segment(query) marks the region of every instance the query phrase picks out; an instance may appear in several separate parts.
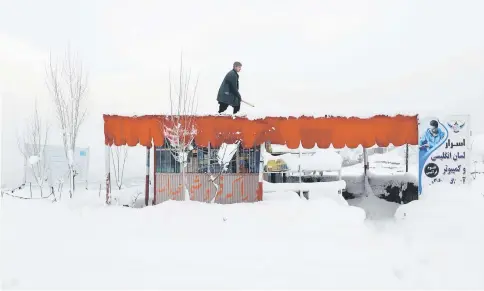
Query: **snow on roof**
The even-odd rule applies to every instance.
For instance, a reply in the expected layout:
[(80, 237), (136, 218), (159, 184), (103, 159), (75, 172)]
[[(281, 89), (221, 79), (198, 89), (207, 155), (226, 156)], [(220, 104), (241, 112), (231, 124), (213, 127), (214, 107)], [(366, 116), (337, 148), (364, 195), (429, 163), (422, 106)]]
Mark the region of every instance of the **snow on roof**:
[[(292, 107), (276, 106), (261, 109), (257, 108), (249, 108), (245, 106), (246, 109), (242, 108), (242, 111), (238, 113), (238, 116), (243, 116), (251, 120), (256, 119), (262, 119), (266, 117), (300, 117), (304, 116), (309, 117), (347, 117), (370, 118), (374, 116), (385, 116), (394, 117), (399, 115), (410, 116), (416, 116), (420, 114), (435, 114), (439, 112), (434, 112), (410, 110), (401, 110), (400, 107), (391, 108), (387, 108), (383, 111), (374, 110), (370, 105), (368, 108), (355, 109), (357, 108), (350, 109), (343, 107), (339, 109), (329, 108), (318, 104), (318, 105), (300, 109), (296, 109)], [(172, 115), (169, 109), (167, 110), (163, 110), (140, 112), (128, 111), (104, 112), (104, 114), (109, 115), (137, 116), (152, 115)], [(219, 116), (215, 113), (215, 110), (211, 112), (207, 111), (199, 110), (193, 115), (198, 116)], [(226, 112), (229, 116), (231, 113), (231, 107)]]
[(265, 152), (264, 161), (265, 165), (271, 160), (276, 160), (280, 159), (284, 161), (290, 170), (294, 171), (298, 169), (300, 164), (303, 171), (337, 171), (341, 170), (342, 166), (342, 158), (336, 151), (331, 149), (326, 150), (320, 150), (311, 155), (302, 155), (300, 159), (298, 155), (289, 153), (277, 156), (273, 156), (269, 153)]
[(342, 110), (340, 111), (329, 111), (325, 112), (324, 110), (320, 112), (295, 112), (290, 110), (290, 108), (286, 110), (279, 110), (269, 111), (262, 113), (249, 113), (245, 116), (249, 119), (261, 119), (270, 116), (284, 117), (286, 118), (291, 117), (295, 117), (297, 118), (305, 116), (306, 117), (316, 117), (314, 118), (323, 117), (349, 117), (366, 118), (370, 118), (374, 116), (385, 116), (394, 117), (399, 115), (408, 116), (416, 116), (419, 114), (415, 112), (403, 112), (399, 111), (387, 112), (374, 112), (370, 111), (350, 112)]
[[(365, 119), (371, 118), (375, 116), (386, 116), (390, 117), (403, 116), (417, 116), (418, 114), (413, 112), (399, 113), (395, 112), (390, 114), (391, 113), (359, 114), (346, 114), (342, 113), (338, 114), (305, 114), (292, 113), (288, 112), (283, 114), (237, 114), (231, 117), (236, 118), (245, 118), (251, 120), (263, 119), (268, 117), (287, 118), (294, 118), (307, 117), (316, 118), (339, 117), (351, 118), (350, 117)], [(118, 116), (132, 117), (151, 116), (171, 116), (171, 113), (149, 114), (143, 114), (139, 115), (135, 114), (115, 114), (105, 113), (105, 115)], [(211, 117), (226, 116), (230, 116), (233, 114), (212, 114), (214, 113), (206, 114), (201, 114), (200, 113), (192, 115), (198, 117)]]

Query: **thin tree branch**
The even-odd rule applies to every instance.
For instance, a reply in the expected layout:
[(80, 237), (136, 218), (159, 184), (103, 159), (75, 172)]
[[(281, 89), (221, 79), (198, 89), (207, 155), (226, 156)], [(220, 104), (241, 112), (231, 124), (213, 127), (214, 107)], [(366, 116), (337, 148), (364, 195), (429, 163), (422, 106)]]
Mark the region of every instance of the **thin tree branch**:
[(73, 157), (80, 128), (84, 121), (87, 113), (86, 109), (81, 108), (87, 92), (87, 76), (84, 72), (83, 64), (77, 64), (77, 58), (71, 54), (70, 44), (65, 53), (65, 57), (60, 70), (57, 64), (54, 65), (51, 53), (46, 71), (46, 82), (52, 97), (56, 109), (56, 113), (61, 133), (62, 140), (65, 155), (68, 161), (70, 188), (70, 196), (72, 197), (74, 189), (74, 181), (75, 173)]

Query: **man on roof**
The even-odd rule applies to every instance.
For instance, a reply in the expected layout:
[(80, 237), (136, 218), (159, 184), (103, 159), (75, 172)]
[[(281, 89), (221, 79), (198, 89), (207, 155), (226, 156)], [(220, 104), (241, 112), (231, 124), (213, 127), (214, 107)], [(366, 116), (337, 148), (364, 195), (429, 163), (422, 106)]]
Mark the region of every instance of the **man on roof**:
[(239, 62), (234, 62), (232, 70), (227, 73), (218, 91), (217, 100), (219, 104), (219, 108), (218, 112), (219, 114), (225, 111), (229, 106), (233, 106), (233, 114), (236, 114), (240, 109), (241, 100), (241, 96), (239, 92), (239, 76), (238, 74), (241, 70), (242, 64)]

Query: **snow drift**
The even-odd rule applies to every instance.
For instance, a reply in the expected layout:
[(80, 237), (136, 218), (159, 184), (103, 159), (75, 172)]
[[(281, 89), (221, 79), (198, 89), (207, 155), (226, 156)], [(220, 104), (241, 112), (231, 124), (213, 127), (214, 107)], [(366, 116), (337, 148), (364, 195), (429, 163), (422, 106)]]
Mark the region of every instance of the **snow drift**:
[(370, 222), (361, 208), (349, 206), (322, 195), (316, 200), (293, 199), (297, 194), (288, 192), (266, 194), (267, 200), (262, 202), (227, 205), (210, 204), (188, 201), (181, 202), (169, 201), (156, 206), (139, 209), (112, 206), (106, 207), (96, 191), (80, 191), (74, 198), (55, 203), (45, 200), (22, 200), (5, 197), (1, 200), (2, 287), (6, 289), (132, 289), (191, 288), (195, 289), (262, 288), (362, 289), (431, 288), (484, 288), (484, 248), (484, 211), (483, 182), (478, 180), (472, 187), (436, 188), (422, 196), (420, 200), (399, 207), (393, 221)]
[(408, 258), (400, 257), (398, 261), (406, 271), (408, 283), (420, 288), (459, 289), (484, 288), (484, 223), (484, 180), (476, 180), (473, 186), (465, 186), (452, 188), (447, 185), (436, 185), (419, 197), (419, 201), (413, 201), (398, 208), (395, 215), (397, 228), (406, 244)]

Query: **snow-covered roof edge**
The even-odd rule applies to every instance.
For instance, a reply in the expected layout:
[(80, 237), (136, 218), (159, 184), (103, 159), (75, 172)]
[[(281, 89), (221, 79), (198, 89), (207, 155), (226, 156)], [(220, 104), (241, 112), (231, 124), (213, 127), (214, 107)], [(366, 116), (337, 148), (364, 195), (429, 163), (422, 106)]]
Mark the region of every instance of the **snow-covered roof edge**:
[[(413, 117), (418, 115), (417, 113), (411, 114), (402, 114), (385, 114), (363, 115), (329, 115), (331, 114), (318, 116), (312, 115), (266, 115), (235, 115), (226, 114), (222, 115), (216, 114), (196, 114), (192, 116), (197, 117), (231, 117), (237, 119), (242, 119), (255, 120), (267, 118), (316, 118), (350, 118), (369, 119), (373, 117), (380, 116), (392, 117), (403, 116)], [(129, 115), (107, 114), (102, 114), (105, 116), (132, 117), (152, 117), (175, 116), (168, 113), (169, 114), (158, 114), (136, 115)]]

